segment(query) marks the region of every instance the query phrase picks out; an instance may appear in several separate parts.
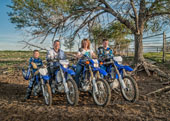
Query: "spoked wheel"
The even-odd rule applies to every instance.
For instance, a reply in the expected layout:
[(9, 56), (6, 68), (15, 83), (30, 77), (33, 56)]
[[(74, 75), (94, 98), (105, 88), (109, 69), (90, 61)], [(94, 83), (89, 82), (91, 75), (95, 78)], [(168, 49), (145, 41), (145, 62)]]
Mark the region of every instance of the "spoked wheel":
[(79, 96), (78, 89), (76, 84), (74, 80), (73, 79), (69, 79), (67, 80), (68, 90), (69, 90), (66, 94), (66, 96), (67, 100), (70, 105), (77, 105), (78, 104)]
[(51, 89), (48, 83), (46, 83), (45, 85), (44, 83), (44, 87), (43, 85), (44, 89), (43, 94), (45, 102), (46, 105), (51, 106), (52, 104), (52, 96)]
[(133, 78), (129, 76), (125, 76), (123, 79), (125, 83), (126, 87), (124, 90), (121, 86), (121, 92), (124, 99), (130, 102), (135, 102), (138, 98), (139, 94), (138, 87), (136, 82)]
[(111, 92), (109, 84), (104, 80), (102, 79), (98, 79), (96, 80), (97, 90), (98, 90), (96, 93), (93, 87), (93, 92), (92, 93), (94, 101), (97, 105), (101, 106), (105, 106), (109, 104), (111, 99)]

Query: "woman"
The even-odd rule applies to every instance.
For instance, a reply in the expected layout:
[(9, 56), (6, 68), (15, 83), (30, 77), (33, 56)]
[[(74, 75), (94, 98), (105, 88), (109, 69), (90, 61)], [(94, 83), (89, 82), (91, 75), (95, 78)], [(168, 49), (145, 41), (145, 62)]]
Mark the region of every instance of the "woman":
[[(78, 53), (77, 54), (77, 58), (79, 59), (84, 55), (85, 55), (91, 58), (96, 58), (96, 56), (94, 52), (90, 49), (90, 41), (87, 39), (83, 39), (81, 43), (81, 47)], [(83, 68), (82, 65), (81, 66), (79, 61), (76, 67), (76, 75), (75, 79), (78, 87), (79, 87), (79, 78)]]

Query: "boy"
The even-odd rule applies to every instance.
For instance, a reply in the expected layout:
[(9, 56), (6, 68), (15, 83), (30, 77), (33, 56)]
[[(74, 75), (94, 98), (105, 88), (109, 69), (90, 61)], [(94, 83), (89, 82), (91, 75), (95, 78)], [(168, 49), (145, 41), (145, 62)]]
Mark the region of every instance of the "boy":
[(29, 65), (32, 70), (32, 77), (29, 81), (29, 84), (27, 89), (25, 99), (24, 97), (25, 100), (30, 99), (30, 97), (32, 90), (35, 79), (35, 75), (34, 74), (37, 70), (36, 66), (39, 67), (41, 67), (43, 65), (42, 61), (39, 57), (39, 55), (40, 55), (38, 50), (34, 50), (33, 53), (33, 58), (32, 56), (29, 60)]
[(108, 39), (103, 39), (103, 44), (102, 42), (103, 46), (98, 48), (98, 57), (99, 59), (106, 55), (108, 55), (112, 57), (114, 56), (113, 53), (112, 49), (109, 47), (109, 43)]

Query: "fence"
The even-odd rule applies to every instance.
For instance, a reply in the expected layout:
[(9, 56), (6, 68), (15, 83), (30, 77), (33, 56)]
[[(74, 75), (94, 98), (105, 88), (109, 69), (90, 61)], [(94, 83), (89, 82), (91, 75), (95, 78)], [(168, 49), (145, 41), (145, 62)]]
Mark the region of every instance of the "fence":
[[(166, 37), (166, 36), (165, 32), (162, 33), (150, 36), (144, 37), (143, 38), (143, 45), (144, 57), (147, 58), (160, 62), (170, 61), (170, 37)], [(133, 56), (134, 54), (134, 40), (127, 49), (125, 49), (119, 53), (119, 54), (127, 56)]]

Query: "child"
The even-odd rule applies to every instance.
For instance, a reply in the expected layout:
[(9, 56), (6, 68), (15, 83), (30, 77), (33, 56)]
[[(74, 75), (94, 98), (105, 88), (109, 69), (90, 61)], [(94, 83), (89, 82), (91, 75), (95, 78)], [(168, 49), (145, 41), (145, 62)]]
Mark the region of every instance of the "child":
[(27, 89), (25, 99), (24, 97), (25, 100), (30, 99), (30, 97), (32, 90), (35, 79), (35, 75), (34, 74), (37, 70), (36, 66), (39, 67), (41, 67), (43, 65), (42, 61), (39, 57), (39, 55), (40, 55), (38, 50), (34, 50), (33, 53), (33, 57), (31, 57), (29, 61), (29, 65), (32, 70), (32, 77), (29, 81), (29, 84)]

